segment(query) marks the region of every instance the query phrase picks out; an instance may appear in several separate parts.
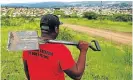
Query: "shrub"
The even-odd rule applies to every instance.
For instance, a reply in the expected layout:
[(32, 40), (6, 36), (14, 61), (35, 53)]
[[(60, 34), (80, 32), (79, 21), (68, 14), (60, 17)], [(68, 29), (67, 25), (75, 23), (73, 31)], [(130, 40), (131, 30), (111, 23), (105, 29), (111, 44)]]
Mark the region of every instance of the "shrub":
[(127, 14), (115, 14), (113, 20), (116, 21), (122, 21), (127, 22), (128, 21), (132, 21), (132, 16)]
[(96, 20), (98, 16), (99, 15), (93, 12), (85, 12), (84, 14), (83, 12), (83, 17), (91, 20), (92, 19)]
[(64, 11), (59, 10), (55, 10), (54, 13), (56, 15), (61, 15), (61, 17), (65, 15), (64, 12)]
[(61, 29), (58, 37), (56, 38), (59, 40), (63, 40), (70, 41), (74, 40), (74, 36), (73, 33), (72, 35), (73, 31), (67, 28), (59, 28)]

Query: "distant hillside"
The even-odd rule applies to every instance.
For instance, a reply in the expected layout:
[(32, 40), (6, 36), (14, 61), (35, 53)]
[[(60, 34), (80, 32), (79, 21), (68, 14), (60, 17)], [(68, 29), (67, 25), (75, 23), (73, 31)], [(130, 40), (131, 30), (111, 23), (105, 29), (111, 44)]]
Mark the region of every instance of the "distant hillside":
[[(79, 7), (83, 6), (82, 7), (84, 6), (86, 7), (93, 6), (101, 6), (101, 1), (83, 1), (79, 2), (47, 2), (33, 3), (19, 3), (5, 4), (1, 4), (2, 8), (3, 6), (12, 7), (24, 7), (39, 8), (46, 8), (61, 7), (74, 7), (72, 6)], [(131, 1), (102, 1), (102, 5), (105, 6), (114, 6), (119, 7), (124, 6), (125, 7), (129, 7), (133, 4), (132, 3)]]

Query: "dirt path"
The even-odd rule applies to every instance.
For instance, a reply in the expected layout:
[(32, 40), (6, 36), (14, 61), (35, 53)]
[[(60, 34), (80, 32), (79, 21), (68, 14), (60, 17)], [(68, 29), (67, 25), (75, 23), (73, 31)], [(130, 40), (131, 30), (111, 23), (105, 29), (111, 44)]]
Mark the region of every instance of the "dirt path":
[(132, 45), (132, 34), (130, 33), (126, 33), (114, 32), (105, 30), (97, 29), (86, 27), (81, 26), (77, 25), (67, 24), (63, 24), (62, 26), (70, 28), (77, 31), (86, 33), (90, 35), (103, 37), (103, 38), (107, 39), (120, 43), (125, 44)]

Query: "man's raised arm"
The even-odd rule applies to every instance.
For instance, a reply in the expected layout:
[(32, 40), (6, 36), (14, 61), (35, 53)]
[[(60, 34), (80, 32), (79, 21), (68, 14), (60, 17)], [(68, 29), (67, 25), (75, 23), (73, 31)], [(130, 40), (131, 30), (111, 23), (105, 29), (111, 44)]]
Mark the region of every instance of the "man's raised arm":
[(88, 48), (88, 43), (84, 41), (80, 41), (77, 47), (80, 51), (80, 53), (77, 63), (72, 67), (66, 70), (63, 71), (70, 77), (76, 80), (80, 80), (83, 74), (85, 67), (86, 59), (86, 55)]

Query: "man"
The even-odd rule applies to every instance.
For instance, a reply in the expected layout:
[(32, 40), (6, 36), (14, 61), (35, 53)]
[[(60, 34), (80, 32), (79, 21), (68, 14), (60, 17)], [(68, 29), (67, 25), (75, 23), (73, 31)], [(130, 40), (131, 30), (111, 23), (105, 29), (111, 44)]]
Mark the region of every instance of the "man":
[[(23, 51), (23, 55), (24, 67), (26, 75), (28, 79), (29, 80), (65, 80), (64, 73), (64, 72), (70, 77), (73, 79), (78, 80), (80, 80), (83, 74), (85, 67), (86, 55), (88, 48), (88, 43), (84, 41), (79, 41), (79, 43), (77, 47), (80, 51), (80, 54), (77, 62), (74, 61), (70, 52), (65, 45), (61, 44), (56, 44), (48, 43), (40, 44), (39, 47), (40, 48), (39, 50), (35, 50)], [(41, 38), (39, 39), (43, 40), (56, 39), (57, 36), (59, 32), (59, 25), (61, 24), (58, 17), (56, 15), (48, 14), (41, 18), (40, 24), (41, 32)]]

